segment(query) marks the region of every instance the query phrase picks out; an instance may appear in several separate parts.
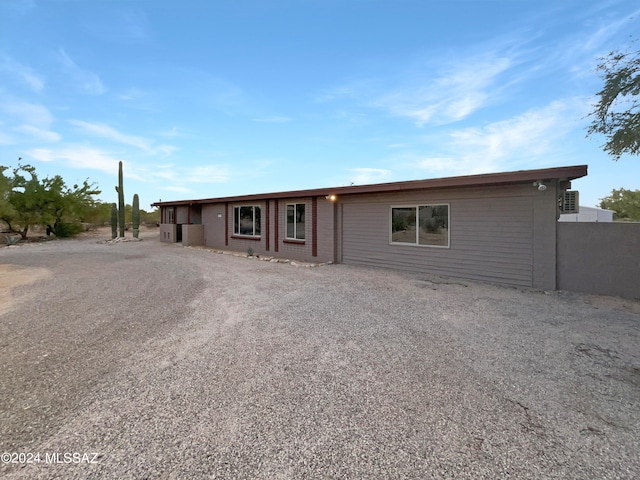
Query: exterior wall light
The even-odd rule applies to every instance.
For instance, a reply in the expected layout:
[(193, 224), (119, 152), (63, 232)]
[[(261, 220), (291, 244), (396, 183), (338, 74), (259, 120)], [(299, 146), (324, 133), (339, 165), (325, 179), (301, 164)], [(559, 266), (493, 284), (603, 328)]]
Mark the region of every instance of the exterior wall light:
[(544, 191), (548, 188), (547, 187), (542, 181), (537, 181), (533, 182), (533, 187), (537, 187), (538, 191)]
[(328, 200), (333, 202), (336, 201), (337, 197), (336, 195), (332, 194), (331, 195), (327, 195), (325, 198)]

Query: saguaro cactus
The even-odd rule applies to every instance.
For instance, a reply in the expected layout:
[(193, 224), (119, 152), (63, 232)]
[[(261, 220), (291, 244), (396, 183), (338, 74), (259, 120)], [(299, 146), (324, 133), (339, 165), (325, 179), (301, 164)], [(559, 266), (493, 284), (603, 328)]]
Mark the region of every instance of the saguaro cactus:
[(114, 240), (117, 236), (118, 211), (117, 207), (115, 203), (112, 203), (111, 210), (111, 221), (112, 237)]
[(119, 162), (118, 186), (116, 189), (118, 193), (118, 211), (119, 229), (119, 233), (120, 237), (125, 237), (125, 205), (123, 185), (123, 170), (122, 161)]
[(133, 235), (137, 239), (139, 235), (140, 213), (139, 204), (139, 199), (138, 194), (134, 194), (133, 200), (132, 211)]

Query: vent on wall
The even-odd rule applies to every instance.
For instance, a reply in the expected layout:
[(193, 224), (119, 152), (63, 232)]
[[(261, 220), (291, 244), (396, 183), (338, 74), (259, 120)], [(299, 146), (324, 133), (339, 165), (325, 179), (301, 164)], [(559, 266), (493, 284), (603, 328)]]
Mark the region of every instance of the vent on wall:
[(579, 213), (579, 191), (568, 190), (563, 192), (562, 200), (561, 205), (561, 213), (566, 214)]

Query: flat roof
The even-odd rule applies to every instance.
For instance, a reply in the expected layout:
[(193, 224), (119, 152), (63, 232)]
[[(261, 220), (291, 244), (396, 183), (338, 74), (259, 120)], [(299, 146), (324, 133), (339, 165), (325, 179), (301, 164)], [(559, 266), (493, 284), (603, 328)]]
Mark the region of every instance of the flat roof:
[(267, 193), (199, 199), (156, 202), (151, 206), (167, 206), (203, 204), (289, 198), (312, 197), (316, 196), (364, 194), (398, 192), (416, 190), (479, 186), (490, 186), (554, 180), (569, 181), (586, 176), (588, 165), (578, 165), (574, 166), (484, 174), (407, 181), (364, 185), (358, 185)]

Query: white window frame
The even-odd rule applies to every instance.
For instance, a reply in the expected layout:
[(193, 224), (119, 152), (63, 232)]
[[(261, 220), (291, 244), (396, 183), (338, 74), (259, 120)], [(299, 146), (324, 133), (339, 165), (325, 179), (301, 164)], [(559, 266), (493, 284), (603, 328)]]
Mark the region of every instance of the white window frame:
[[(389, 244), (396, 246), (419, 247), (449, 249), (451, 244), (451, 207), (450, 203), (442, 202), (430, 202), (428, 203), (420, 203), (397, 205), (391, 205), (389, 209)], [(447, 245), (437, 245), (419, 244), (419, 211), (420, 207), (437, 207), (440, 206), (447, 206), (448, 217), (447, 240)], [(411, 208), (415, 209), (416, 219), (416, 234), (415, 243), (401, 242), (393, 242), (393, 210), (398, 208)]]
[[(307, 207), (306, 203), (287, 203), (285, 206), (285, 239), (295, 241), (302, 242), (306, 241), (306, 225), (307, 211)], [(304, 238), (298, 238), (297, 235), (299, 226), (297, 220), (297, 207), (300, 205), (304, 206), (305, 214), (305, 218), (303, 230)], [(290, 206), (294, 206), (294, 236), (289, 238), (288, 234), (288, 209)]]
[[(235, 205), (233, 212), (233, 235), (238, 237), (253, 238), (261, 238), (262, 222), (260, 218), (260, 233), (256, 235), (256, 208), (260, 209), (259, 210), (259, 215), (263, 214), (262, 213), (262, 209), (260, 205)], [(240, 210), (243, 208), (251, 208), (253, 215), (253, 229), (252, 227), (253, 234), (246, 234), (240, 233)], [(239, 220), (236, 223), (236, 217)], [(238, 229), (236, 232), (236, 226), (237, 225)]]

